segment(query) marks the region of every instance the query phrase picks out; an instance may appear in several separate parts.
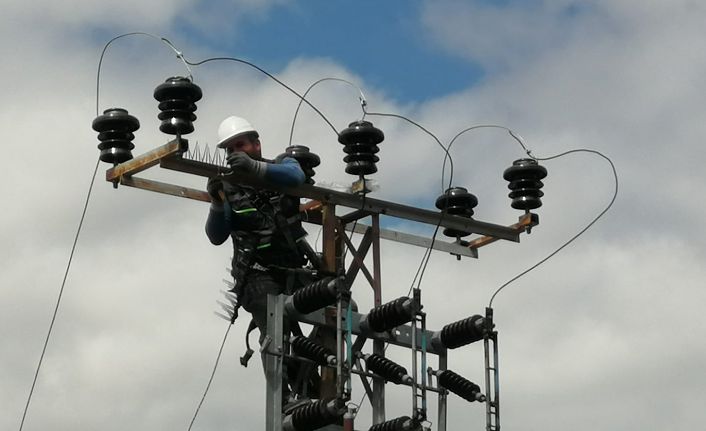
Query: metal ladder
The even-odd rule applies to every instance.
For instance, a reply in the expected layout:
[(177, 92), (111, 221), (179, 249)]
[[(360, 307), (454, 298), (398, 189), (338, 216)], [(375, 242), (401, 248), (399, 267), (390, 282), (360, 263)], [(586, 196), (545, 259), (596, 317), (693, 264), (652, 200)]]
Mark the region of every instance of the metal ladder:
[[(486, 322), (488, 329), (484, 338), (485, 362), (486, 400), (486, 431), (500, 431), (499, 393), (498, 355), (497, 332), (493, 330), (493, 310), (490, 308), (486, 308)], [(492, 354), (491, 351), (491, 341), (492, 343)]]

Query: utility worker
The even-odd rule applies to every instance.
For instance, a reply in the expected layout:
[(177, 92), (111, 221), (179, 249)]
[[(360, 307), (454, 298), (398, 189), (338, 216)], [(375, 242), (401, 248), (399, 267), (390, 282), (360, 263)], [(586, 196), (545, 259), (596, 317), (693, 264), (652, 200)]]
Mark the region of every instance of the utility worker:
[[(217, 176), (208, 180), (207, 190), (211, 199), (211, 205), (205, 227), (208, 238), (215, 245), (221, 245), (230, 236), (233, 241), (232, 275), (235, 283), (233, 290), (240, 306), (250, 313), (261, 334), (260, 339), (261, 344), (266, 333), (268, 293), (291, 293), (303, 283), (294, 272), (286, 269), (300, 268), (306, 264), (304, 231), (299, 215), (299, 199), (279, 193), (225, 182)], [(280, 186), (296, 186), (305, 182), (305, 175), (297, 161), (290, 157), (284, 157), (276, 163), (262, 158), (258, 131), (246, 120), (232, 115), (222, 121), (218, 129), (219, 147), (225, 149), (228, 163), (234, 172), (247, 174)], [(282, 386), (287, 393), (287, 384)]]

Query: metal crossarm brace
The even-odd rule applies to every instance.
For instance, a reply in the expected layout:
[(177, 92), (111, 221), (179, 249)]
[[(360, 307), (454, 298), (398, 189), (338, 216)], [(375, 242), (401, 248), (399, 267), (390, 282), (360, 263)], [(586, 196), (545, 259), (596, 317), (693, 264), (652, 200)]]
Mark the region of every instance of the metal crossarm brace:
[(352, 284), (359, 271), (362, 270), (368, 281), (372, 286), (374, 282), (373, 278), (369, 271), (365, 265), (364, 260), (372, 243), (372, 228), (368, 227), (357, 250), (347, 236), (343, 235), (342, 237), (346, 245), (351, 252), (353, 257), (353, 261), (346, 273), (346, 282), (349, 286)]

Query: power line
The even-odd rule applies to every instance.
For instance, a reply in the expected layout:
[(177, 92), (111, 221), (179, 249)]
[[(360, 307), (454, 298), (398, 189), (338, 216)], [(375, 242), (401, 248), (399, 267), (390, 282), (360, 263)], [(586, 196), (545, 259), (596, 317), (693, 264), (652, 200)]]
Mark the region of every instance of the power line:
[(499, 287), (493, 294), (490, 299), (488, 307), (492, 308), (493, 299), (507, 286), (544, 263), (550, 259), (581, 236), (601, 218), (613, 205), (617, 197), (619, 188), (619, 182), (616, 168), (611, 159), (600, 152), (595, 150), (587, 149), (582, 149), (571, 150), (552, 156), (544, 158), (535, 157), (531, 155), (531, 151), (527, 151), (528, 155), (534, 159), (540, 161), (546, 161), (562, 157), (573, 153), (584, 152), (594, 154), (599, 156), (606, 160), (610, 165), (614, 178), (614, 192), (608, 205), (590, 222), (586, 226), (555, 250), (545, 257), (533, 265), (518, 274)]
[(193, 425), (199, 413), (201, 407), (204, 401), (209, 390), (217, 369), (228, 335), (230, 330), (233, 325), (229, 323), (215, 361), (213, 369), (202, 397), (197, 407), (187, 431), (191, 431)]
[[(24, 409), (19, 429), (21, 431), (25, 422), (27, 413), (29, 408), (39, 374), (56, 319), (70, 269), (85, 218), (100, 161), (99, 157), (95, 165), (86, 197), (80, 220), (74, 239), (55, 307), (52, 316), (49, 328), (43, 346), (30, 390)], [(99, 60), (96, 77), (96, 116), (99, 116), (99, 103), (100, 85), (101, 69), (103, 60), (108, 47), (116, 40), (127, 36), (138, 35), (144, 35), (161, 40), (169, 46), (180, 56), (180, 54), (172, 44), (167, 40), (163, 38), (159, 38), (151, 34), (142, 32), (132, 32), (123, 34), (115, 37), (106, 43), (103, 48)]]
[(48, 331), (46, 336), (28, 397), (24, 409), (19, 429), (21, 431), (23, 427), (36, 384), (46, 351), (48, 344), (58, 312), (66, 282), (82, 227), (85, 217), (100, 160), (98, 159), (95, 166), (79, 223), (74, 239), (69, 258), (60, 289)]
[(197, 62), (191, 62), (187, 60), (184, 60), (188, 65), (199, 66), (208, 62), (217, 61), (232, 61), (247, 65), (261, 72), (295, 95), (301, 100), (311, 107), (330, 127), (338, 137), (338, 132), (335, 127), (321, 111), (297, 92), (273, 75), (255, 64), (245, 60), (234, 57), (213, 57)]

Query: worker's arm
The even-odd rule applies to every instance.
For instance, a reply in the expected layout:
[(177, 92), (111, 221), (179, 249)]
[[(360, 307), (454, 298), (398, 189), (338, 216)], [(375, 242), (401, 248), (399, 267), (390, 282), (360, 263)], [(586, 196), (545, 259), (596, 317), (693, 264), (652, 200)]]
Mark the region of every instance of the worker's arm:
[(279, 163), (266, 163), (264, 179), (278, 185), (292, 187), (303, 184), (305, 180), (305, 175), (298, 162), (294, 158), (286, 157)]
[(219, 177), (210, 178), (207, 184), (207, 190), (211, 199), (211, 205), (205, 227), (206, 234), (212, 244), (219, 245), (226, 241), (230, 234), (230, 229), (225, 216), (225, 205), (223, 199), (223, 185)]
[(303, 184), (305, 180), (305, 175), (299, 164), (294, 158), (288, 157), (283, 158), (280, 163), (270, 163), (263, 161), (253, 159), (243, 152), (235, 152), (228, 156), (227, 160), (229, 165), (234, 172), (241, 172), (271, 182), (276, 185), (291, 187)]

